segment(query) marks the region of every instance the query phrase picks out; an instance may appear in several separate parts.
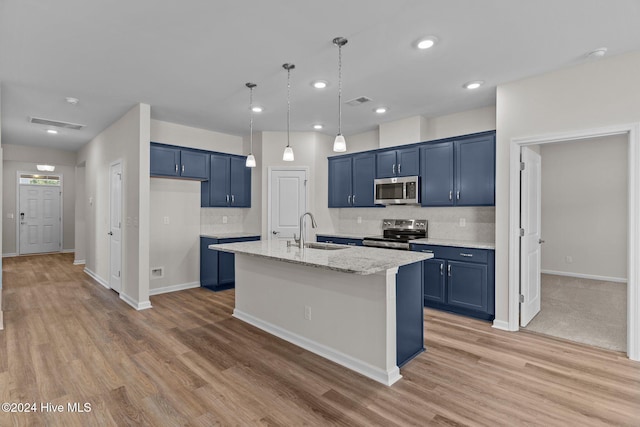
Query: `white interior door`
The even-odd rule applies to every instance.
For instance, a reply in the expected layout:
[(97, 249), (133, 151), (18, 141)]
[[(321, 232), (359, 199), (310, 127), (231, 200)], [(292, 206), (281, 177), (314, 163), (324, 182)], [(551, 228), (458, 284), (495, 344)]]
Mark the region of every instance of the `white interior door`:
[(60, 201), (61, 197), (60, 187), (52, 185), (42, 185), (20, 184), (19, 237), (19, 254), (27, 254), (57, 252), (61, 250), (61, 239), (60, 235), (61, 219)]
[(530, 148), (522, 147), (522, 160), (525, 169), (521, 171), (521, 229), (524, 230), (520, 244), (520, 258), (521, 262), (520, 279), (521, 298), (520, 311), (520, 324), (524, 327), (537, 315), (540, 310), (541, 289), (540, 285), (541, 255), (541, 241), (540, 237), (541, 223), (541, 156)]
[(299, 233), (299, 218), (306, 210), (306, 170), (280, 170), (272, 169), (270, 176), (270, 221), (268, 233), (271, 238), (290, 239)]
[(110, 252), (110, 264), (109, 285), (111, 289), (120, 292), (122, 279), (122, 215), (122, 166), (120, 162), (114, 163), (110, 166), (110, 209), (109, 224)]

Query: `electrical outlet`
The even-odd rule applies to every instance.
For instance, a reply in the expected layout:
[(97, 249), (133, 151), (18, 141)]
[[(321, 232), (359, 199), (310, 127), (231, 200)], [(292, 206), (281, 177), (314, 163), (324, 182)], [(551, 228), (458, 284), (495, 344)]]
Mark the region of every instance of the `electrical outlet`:
[(169, 218), (168, 216), (164, 216), (163, 218), (163, 222), (166, 226), (167, 225), (170, 223)]
[(459, 221), (459, 226), (462, 227), (466, 227), (466, 219), (464, 218), (460, 218)]
[(222, 218), (222, 222), (223, 224), (227, 224), (228, 222), (228, 218), (227, 216), (223, 216)]
[(573, 259), (572, 256), (566, 256), (565, 260), (567, 264), (568, 263), (569, 264), (573, 263)]
[(307, 320), (311, 320), (311, 307), (309, 306), (305, 306), (304, 309), (304, 318)]
[(363, 217), (359, 216), (357, 218), (357, 224), (361, 224), (362, 222), (362, 218)]

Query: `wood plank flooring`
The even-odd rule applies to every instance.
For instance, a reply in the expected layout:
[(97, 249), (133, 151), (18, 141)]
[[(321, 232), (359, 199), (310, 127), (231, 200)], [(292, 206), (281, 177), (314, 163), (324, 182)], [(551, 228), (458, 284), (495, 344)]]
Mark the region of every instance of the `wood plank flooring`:
[[(427, 350), (400, 371), (405, 378), (389, 388), (232, 318), (234, 291), (215, 293), (200, 288), (151, 297), (153, 309), (137, 312), (82, 272), (82, 266), (74, 266), (72, 253), (3, 259), (5, 330), (0, 332), (0, 402), (36, 402), (38, 413), (0, 413), (0, 425), (95, 426), (147, 425), (151, 426), (280, 425), (403, 426), (407, 425), (492, 426), (539, 425), (543, 426), (640, 425), (640, 363), (629, 361), (624, 354), (572, 343), (527, 332), (510, 333), (493, 329), (489, 323), (425, 309), (425, 333)], [(91, 404), (91, 412), (68, 413), (67, 403)], [(41, 403), (64, 404), (64, 413), (41, 412)]]

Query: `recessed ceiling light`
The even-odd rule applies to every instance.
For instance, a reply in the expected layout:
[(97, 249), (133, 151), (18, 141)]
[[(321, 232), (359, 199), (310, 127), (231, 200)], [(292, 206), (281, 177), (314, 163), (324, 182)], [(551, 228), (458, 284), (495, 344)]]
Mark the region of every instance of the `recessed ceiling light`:
[(263, 107), (259, 106), (253, 106), (252, 109), (253, 112), (258, 113), (264, 112), (263, 111)]
[(469, 89), (471, 90), (476, 89), (483, 85), (484, 83), (484, 81), (472, 81), (464, 84), (463, 86), (465, 89)]
[(314, 127), (313, 128), (317, 130), (323, 129), (323, 125), (321, 124), (316, 124), (312, 126)]
[(72, 105), (77, 105), (79, 103), (79, 99), (72, 97), (66, 97), (65, 99), (67, 103), (68, 103)]
[(417, 48), (423, 50), (428, 49), (432, 47), (436, 44), (438, 40), (435, 36), (430, 36), (425, 38), (418, 41), (416, 45)]
[(323, 89), (327, 87), (328, 86), (328, 82), (323, 80), (318, 80), (313, 82), (312, 81), (312, 86), (317, 89)]
[(605, 47), (601, 47), (603, 48), (599, 48), (592, 51), (587, 54), (587, 57), (591, 59), (595, 59), (603, 57), (607, 52), (607, 48)]
[(387, 108), (385, 107), (378, 107), (373, 110), (373, 111), (378, 114), (383, 114), (387, 112)]
[(47, 129), (46, 132), (50, 134), (57, 134), (58, 132), (57, 130), (51, 129)]

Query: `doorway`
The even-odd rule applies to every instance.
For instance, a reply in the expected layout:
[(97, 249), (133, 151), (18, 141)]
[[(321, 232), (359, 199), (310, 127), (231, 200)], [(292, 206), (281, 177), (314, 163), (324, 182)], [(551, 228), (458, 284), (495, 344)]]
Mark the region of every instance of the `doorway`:
[(269, 168), (268, 203), (268, 234), (270, 238), (279, 239), (291, 239), (299, 233), (299, 218), (307, 209), (307, 184), (308, 168)]
[(509, 246), (509, 316), (508, 329), (514, 331), (519, 330), (520, 318), (520, 301), (521, 296), (520, 287), (521, 266), (520, 253), (520, 227), (521, 221), (520, 202), (521, 198), (520, 177), (520, 153), (522, 147), (558, 142), (564, 142), (623, 134), (627, 138), (628, 155), (628, 217), (627, 266), (627, 356), (633, 360), (640, 360), (640, 295), (638, 288), (640, 280), (640, 267), (637, 262), (640, 249), (640, 124), (614, 126), (552, 135), (512, 139), (510, 145), (510, 204), (509, 213), (510, 217)]
[(110, 241), (110, 262), (109, 287), (120, 294), (122, 283), (122, 164), (119, 160), (110, 165), (110, 193), (109, 228), (108, 236)]
[(61, 208), (62, 190), (62, 175), (46, 175), (18, 172), (19, 199), (18, 204), (19, 208), (18, 227), (18, 254), (22, 255), (55, 252), (61, 251), (62, 233), (62, 212)]

